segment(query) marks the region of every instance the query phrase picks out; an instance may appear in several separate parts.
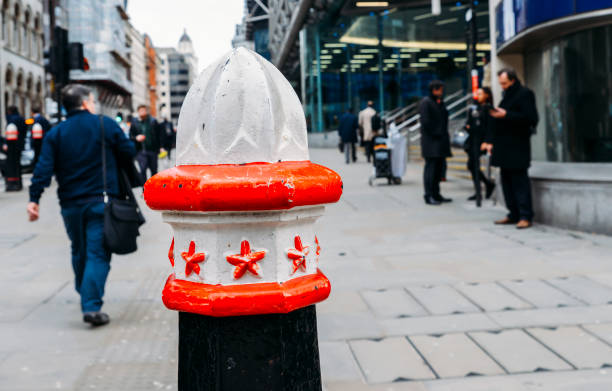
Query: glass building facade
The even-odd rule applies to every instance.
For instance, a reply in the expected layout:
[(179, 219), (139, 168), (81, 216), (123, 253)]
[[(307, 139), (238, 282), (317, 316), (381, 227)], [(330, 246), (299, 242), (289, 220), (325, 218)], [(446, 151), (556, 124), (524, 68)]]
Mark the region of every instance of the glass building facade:
[(540, 121), (537, 134), (532, 138), (533, 156), (535, 160), (555, 162), (612, 162), (612, 26), (602, 26), (562, 37), (537, 48), (538, 50), (526, 53), (526, 81), (531, 88), (537, 91), (537, 104), (540, 114)]
[[(339, 17), (322, 21), (303, 30), (303, 96), (308, 126), (310, 131), (334, 130), (340, 113), (349, 108), (356, 112), (364, 107), (369, 99), (374, 101), (377, 110), (384, 111), (407, 105), (426, 95), (428, 83), (434, 79), (441, 79), (447, 84), (447, 94), (468, 90), (467, 24), (465, 15), (469, 8), (467, 1), (443, 5), (441, 15), (432, 15), (430, 6), (396, 8), (377, 12), (369, 12), (356, 8), (342, 12)], [(476, 13), (478, 33), (477, 65), (482, 68), (483, 58), (490, 51), (489, 38), (489, 9), (487, 1), (478, 3)]]

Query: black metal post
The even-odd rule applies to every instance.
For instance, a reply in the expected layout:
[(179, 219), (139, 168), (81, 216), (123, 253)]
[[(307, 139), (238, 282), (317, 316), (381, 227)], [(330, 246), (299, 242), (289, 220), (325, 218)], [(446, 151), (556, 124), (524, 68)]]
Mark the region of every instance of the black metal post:
[(224, 317), (213, 317), (183, 312), (179, 312), (179, 358), (178, 391), (236, 391), (248, 390), (252, 391), (265, 390), (320, 391), (322, 387), (319, 360), (315, 306), (312, 305), (286, 314), (276, 314)]

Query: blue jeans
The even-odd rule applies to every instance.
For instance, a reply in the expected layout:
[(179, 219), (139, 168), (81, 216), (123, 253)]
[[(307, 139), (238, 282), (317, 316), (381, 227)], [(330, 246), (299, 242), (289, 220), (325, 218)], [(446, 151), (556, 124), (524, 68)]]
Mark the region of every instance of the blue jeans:
[(100, 202), (94, 202), (83, 205), (63, 207), (61, 212), (67, 233), (71, 241), (72, 264), (75, 276), (75, 288), (81, 297), (81, 306), (83, 313), (98, 311), (102, 308), (105, 283), (110, 269), (111, 254), (105, 249), (103, 241), (104, 221), (104, 204)]

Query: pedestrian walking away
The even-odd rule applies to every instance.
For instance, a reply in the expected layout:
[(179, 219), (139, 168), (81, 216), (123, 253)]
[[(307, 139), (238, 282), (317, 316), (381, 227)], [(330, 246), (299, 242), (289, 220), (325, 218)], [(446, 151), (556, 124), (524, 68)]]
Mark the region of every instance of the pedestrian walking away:
[(166, 150), (163, 147), (165, 139), (165, 131), (157, 122), (157, 121), (148, 114), (148, 107), (145, 105), (140, 105), (137, 110), (138, 118), (134, 118), (131, 124), (130, 133), (130, 137), (135, 143), (137, 152), (136, 159), (138, 163), (143, 183), (147, 180), (147, 168), (152, 176), (156, 174), (158, 169), (158, 155)]
[(51, 124), (49, 122), (42, 113), (40, 106), (36, 105), (32, 107), (32, 118), (31, 135), (32, 145), (34, 152), (34, 167), (39, 159), (43, 141), (44, 137), (51, 128)]
[[(106, 280), (110, 269), (111, 253), (104, 247), (104, 206), (103, 191), (102, 142), (99, 116), (95, 115), (95, 101), (92, 93), (86, 86), (72, 84), (65, 87), (62, 92), (64, 105), (68, 113), (67, 119), (51, 129), (43, 141), (40, 159), (34, 171), (30, 188), (30, 201), (27, 207), (30, 222), (39, 218), (39, 201), (44, 190), (49, 184), (54, 173), (58, 184), (58, 196), (61, 208), (61, 213), (71, 245), (72, 266), (75, 276), (75, 289), (80, 295), (84, 322), (96, 326), (108, 323), (110, 317), (101, 311)], [(132, 162), (135, 155), (134, 145), (125, 135), (114, 120), (103, 116), (106, 154), (107, 188), (109, 197), (119, 196), (118, 161)]]
[(378, 129), (373, 129), (373, 123), (372, 119), (377, 115), (376, 111), (373, 107), (375, 102), (368, 100), (366, 108), (359, 112), (358, 120), (358, 124), (362, 135), (362, 139), (365, 150), (365, 154), (368, 162), (370, 163), (373, 152), (373, 148), (372, 141)]
[(483, 87), (477, 90), (477, 98), (468, 111), (468, 118), (465, 127), (468, 137), (463, 145), (468, 157), (467, 167), (472, 176), (476, 193), (468, 198), (469, 201), (474, 201), (480, 193), (480, 181), (485, 185), (485, 198), (489, 199), (494, 191), (495, 183), (486, 177), (480, 169), (480, 156), (486, 152), (482, 145), (485, 141), (486, 134), (491, 132), (493, 121), (489, 114), (489, 110), (493, 107), (492, 92), (490, 88)]
[(530, 228), (534, 215), (532, 203), (531, 188), (528, 174), (531, 158), (531, 151), (530, 138), (533, 133), (538, 122), (538, 116), (534, 93), (522, 85), (513, 69), (503, 69), (498, 72), (498, 80), (504, 92), (504, 96), (498, 108), (490, 110), (490, 114), (495, 120), (493, 130), (487, 138), (487, 149), (492, 155), (491, 161), (492, 165), (500, 167), (503, 192), (505, 201), (509, 212), (506, 218), (496, 221), (496, 224), (515, 224), (518, 229)]
[(355, 145), (358, 140), (357, 137), (357, 133), (359, 128), (358, 119), (352, 112), (351, 108), (348, 108), (344, 114), (340, 117), (338, 130), (341, 141), (344, 146), (345, 160), (348, 165), (351, 159), (355, 163), (357, 159)]
[(421, 100), (419, 108), (421, 127), (421, 146), (422, 156), (425, 161), (423, 177), (424, 183), (424, 195), (425, 203), (429, 205), (439, 205), (444, 202), (451, 202), (451, 199), (443, 197), (440, 192), (440, 183), (444, 175), (444, 171), (446, 158), (452, 156), (450, 148), (450, 139), (448, 131), (448, 112), (443, 101), (444, 87), (444, 83), (438, 80), (434, 80), (429, 85), (430, 94)]
[(18, 191), (22, 190), (21, 154), (24, 148), (27, 131), (25, 120), (20, 114), (16, 106), (10, 106), (7, 108), (6, 121), (7, 125), (5, 133), (5, 137), (2, 143), (2, 150), (7, 154), (6, 165), (4, 170), (5, 182), (5, 191)]

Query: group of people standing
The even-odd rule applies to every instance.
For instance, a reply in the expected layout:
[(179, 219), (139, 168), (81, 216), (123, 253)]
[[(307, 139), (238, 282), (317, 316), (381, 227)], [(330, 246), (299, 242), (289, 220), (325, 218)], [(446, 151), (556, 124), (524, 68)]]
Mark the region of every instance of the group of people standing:
[[(509, 212), (506, 217), (494, 223), (503, 225), (514, 224), (519, 230), (531, 227), (534, 215), (528, 174), (531, 158), (530, 136), (535, 132), (538, 119), (534, 93), (522, 85), (513, 69), (503, 69), (498, 72), (498, 81), (503, 91), (503, 98), (498, 107), (494, 107), (491, 89), (484, 87), (479, 89), (473, 107), (468, 113), (468, 119), (465, 128), (469, 135), (465, 145), (469, 157), (468, 164), (476, 189), (482, 181), (485, 186), (485, 198), (490, 197), (496, 185), (480, 173), (480, 155), (487, 152), (491, 157), (491, 165), (499, 167), (505, 202)], [(421, 123), (421, 149), (425, 164), (423, 177), (425, 203), (429, 205), (439, 205), (453, 200), (441, 196), (440, 189), (444, 168), (445, 159), (451, 155), (448, 127), (448, 112), (443, 101), (444, 85), (441, 81), (432, 81), (429, 86), (430, 94), (421, 101), (419, 108)], [(476, 195), (469, 198), (476, 199)]]
[(2, 172), (5, 182), (5, 190), (8, 192), (22, 190), (23, 186), (22, 181), (22, 173), (21, 156), (26, 144), (28, 133), (30, 134), (30, 144), (34, 154), (32, 165), (35, 166), (39, 158), (44, 135), (51, 127), (51, 125), (41, 112), (41, 108), (36, 105), (32, 107), (31, 117), (27, 119), (23, 118), (16, 106), (8, 106), (6, 112), (6, 121), (7, 125), (4, 138), (0, 134), (0, 144), (2, 151), (7, 155), (2, 168)]
[(380, 133), (382, 126), (382, 122), (380, 117), (374, 108), (374, 101), (368, 101), (366, 108), (359, 112), (358, 116), (353, 114), (352, 108), (348, 107), (344, 114), (340, 117), (338, 130), (340, 139), (340, 148), (345, 154), (345, 158), (346, 164), (357, 161), (356, 144), (359, 140), (358, 133), (364, 148), (367, 161), (371, 162), (373, 151), (373, 138)]

